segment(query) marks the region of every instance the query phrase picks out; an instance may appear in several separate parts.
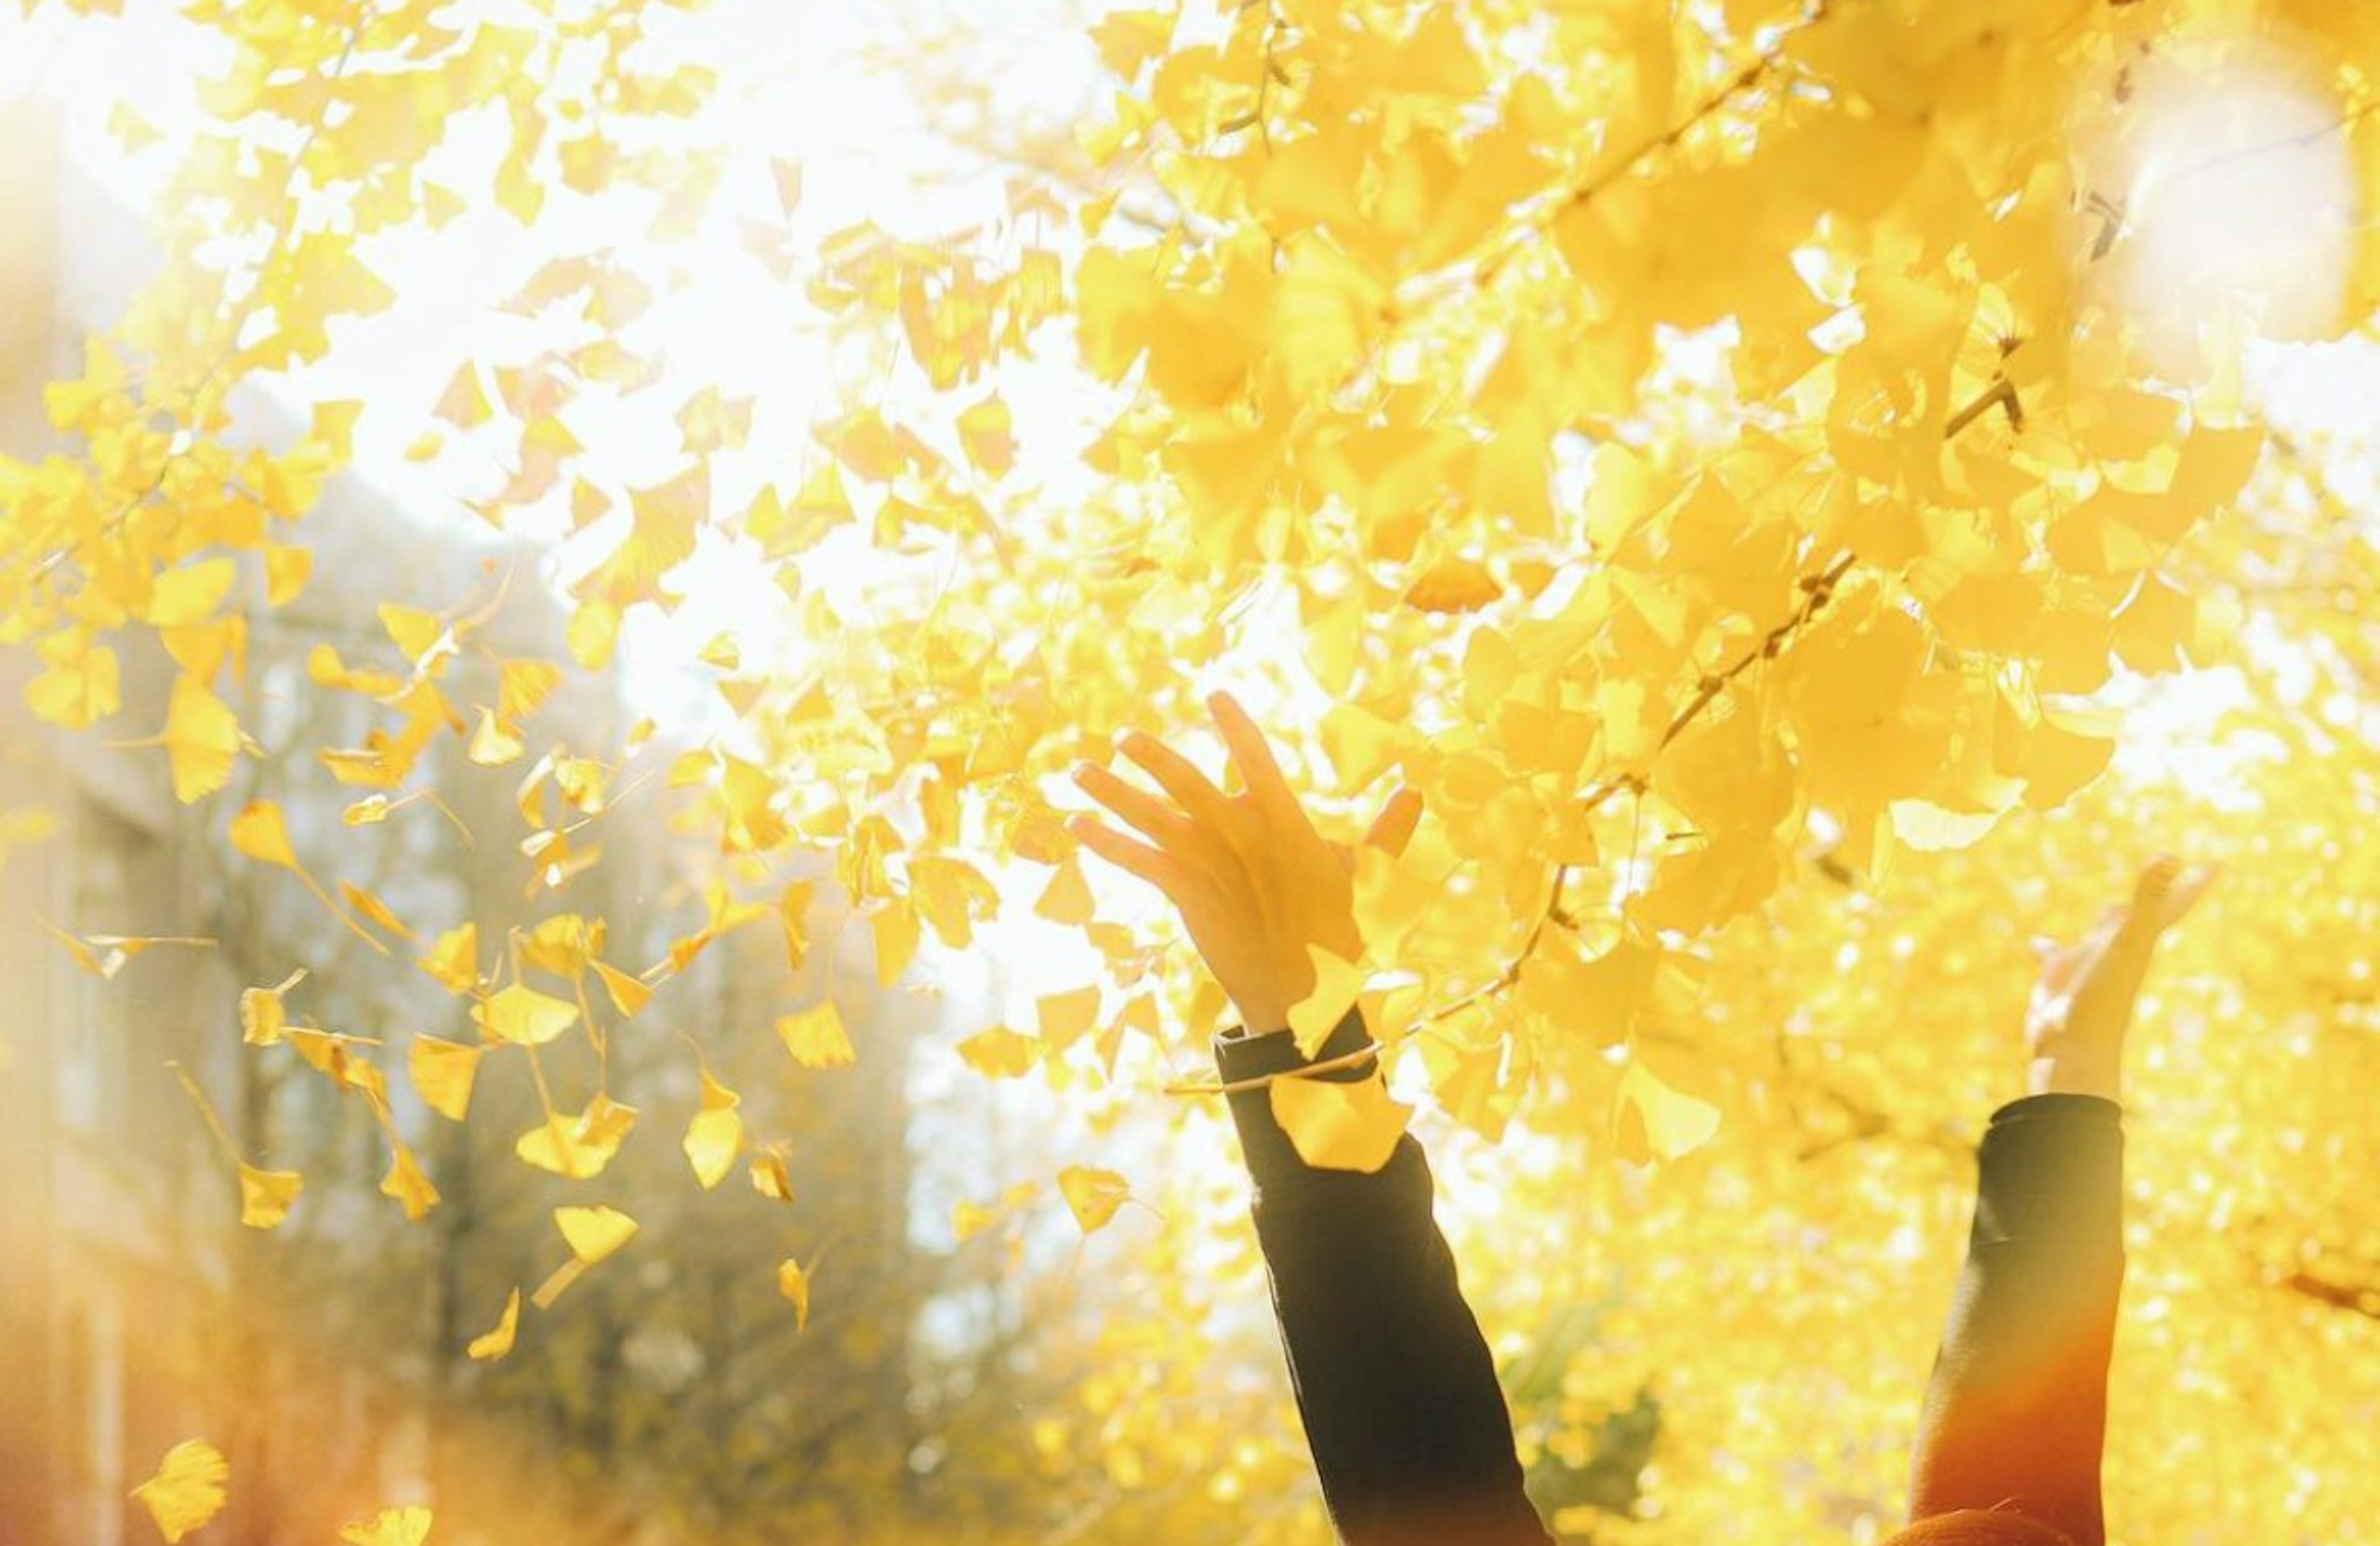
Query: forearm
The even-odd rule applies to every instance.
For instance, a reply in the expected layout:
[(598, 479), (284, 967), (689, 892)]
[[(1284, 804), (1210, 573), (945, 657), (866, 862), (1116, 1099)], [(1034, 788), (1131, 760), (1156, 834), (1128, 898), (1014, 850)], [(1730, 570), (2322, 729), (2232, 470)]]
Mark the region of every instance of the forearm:
[(2099, 1546), (2104, 1539), (2099, 1481), (2105, 1427), (2106, 1386), (2124, 1264), (2120, 1223), (2122, 1136), (2119, 1107), (2108, 1099), (2079, 1093), (2055, 1093), (2022, 1099), (1996, 1112), (1979, 1155), (1978, 1198), (1969, 1248), (1921, 1418), (1912, 1478), (1912, 1519), (1966, 1508), (2010, 1507), (2064, 1531), (2081, 1546)]
[[(1350, 1546), (1539, 1546), (1548, 1540), (1524, 1492), (1510, 1420), (1488, 1347), (1461, 1291), (1455, 1263), (1432, 1215), (1432, 1180), (1423, 1151), (1409, 1135), (1378, 1174), (1306, 1167), (1272, 1117), (1268, 1090), (1256, 1088), (1229, 1097), (1256, 1187), (1254, 1212), (1296, 1398), (1333, 1523)], [(1224, 1038), (1218, 1061), (1227, 1083), (1304, 1065), (1285, 1035)], [(1353, 1010), (1318, 1051), (1317, 1062), (1361, 1048), (1367, 1033)], [(1341, 1077), (1365, 1077), (1368, 1065)]]

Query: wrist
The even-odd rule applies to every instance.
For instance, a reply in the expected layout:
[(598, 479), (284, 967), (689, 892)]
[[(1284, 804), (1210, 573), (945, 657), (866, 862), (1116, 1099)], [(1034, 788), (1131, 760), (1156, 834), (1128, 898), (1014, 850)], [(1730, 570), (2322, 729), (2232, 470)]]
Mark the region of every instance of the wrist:
[(2034, 1095), (2059, 1093), (2085, 1094), (2120, 1102), (2122, 1088), (2120, 1053), (2112, 1052), (2068, 1053), (2034, 1058), (2028, 1069), (2028, 1093)]

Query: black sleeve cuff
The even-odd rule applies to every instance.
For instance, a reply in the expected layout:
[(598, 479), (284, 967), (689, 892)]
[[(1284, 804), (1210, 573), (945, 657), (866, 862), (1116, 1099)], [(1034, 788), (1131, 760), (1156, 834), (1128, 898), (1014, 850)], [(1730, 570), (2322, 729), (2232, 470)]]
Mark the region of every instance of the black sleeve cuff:
[[(1214, 1047), (1219, 1075), (1224, 1085), (1297, 1070), (1362, 1051), (1371, 1041), (1359, 1006), (1351, 1005), (1310, 1059), (1299, 1054), (1293, 1033), (1286, 1029), (1252, 1035), (1239, 1025), (1217, 1036)], [(1227, 1101), (1250, 1169), (1259, 1188), (1303, 1175), (1320, 1175), (1305, 1165), (1273, 1116), (1269, 1086), (1228, 1092)], [(1378, 1072), (1378, 1057), (1366, 1057), (1352, 1065), (1313, 1077), (1330, 1081), (1357, 1082)]]
[(1979, 1146), (1979, 1178), (1973, 1243), (1979, 1245), (2031, 1236), (2095, 1237), (2120, 1248), (2123, 1135), (2119, 1104), (2098, 1096), (2062, 1092), (2033, 1096), (2012, 1102), (1996, 1111)]

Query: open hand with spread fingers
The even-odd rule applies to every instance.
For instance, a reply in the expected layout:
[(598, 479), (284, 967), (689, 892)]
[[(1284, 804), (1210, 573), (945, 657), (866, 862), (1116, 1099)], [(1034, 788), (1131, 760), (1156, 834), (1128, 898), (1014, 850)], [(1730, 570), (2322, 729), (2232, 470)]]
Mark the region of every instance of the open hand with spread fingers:
[[(1363, 949), (1353, 909), (1355, 849), (1320, 836), (1283, 775), (1262, 732), (1232, 696), (1218, 691), (1207, 700), (1243, 788), (1228, 795), (1180, 752), (1136, 730), (1121, 736), (1118, 748), (1154, 778), (1162, 795), (1143, 789), (1098, 764), (1084, 762), (1073, 771), (1077, 785), (1145, 841), (1135, 840), (1088, 814), (1071, 816), (1065, 826), (1089, 850), (1154, 885), (1174, 904), (1195, 945), (1253, 1035), (1287, 1028), (1289, 1008), (1311, 993), (1316, 979), (1308, 943), (1352, 961)], [(1392, 855), (1402, 854), (1422, 814), (1422, 797), (1408, 786), (1397, 789), (1362, 840)]]
[(2189, 912), (2220, 870), (2214, 865), (2187, 865), (2173, 855), (2159, 855), (2142, 870), (2131, 902), (2111, 904), (2082, 939), (2060, 946), (2036, 941), (2042, 967), (2027, 1009), (2031, 1093), (2074, 1092), (2120, 1099), (2123, 1050), (2135, 1003), (2159, 939)]

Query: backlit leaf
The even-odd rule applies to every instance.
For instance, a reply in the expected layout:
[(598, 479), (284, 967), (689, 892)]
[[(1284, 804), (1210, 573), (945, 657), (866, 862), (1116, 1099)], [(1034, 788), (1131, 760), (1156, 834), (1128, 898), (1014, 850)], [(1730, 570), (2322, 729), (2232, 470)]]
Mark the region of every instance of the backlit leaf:
[(167, 1542), (176, 1542), (212, 1519), (225, 1504), (228, 1466), (222, 1455), (203, 1440), (187, 1440), (174, 1445), (165, 1455), (155, 1475), (132, 1490), (131, 1496), (144, 1505)]

